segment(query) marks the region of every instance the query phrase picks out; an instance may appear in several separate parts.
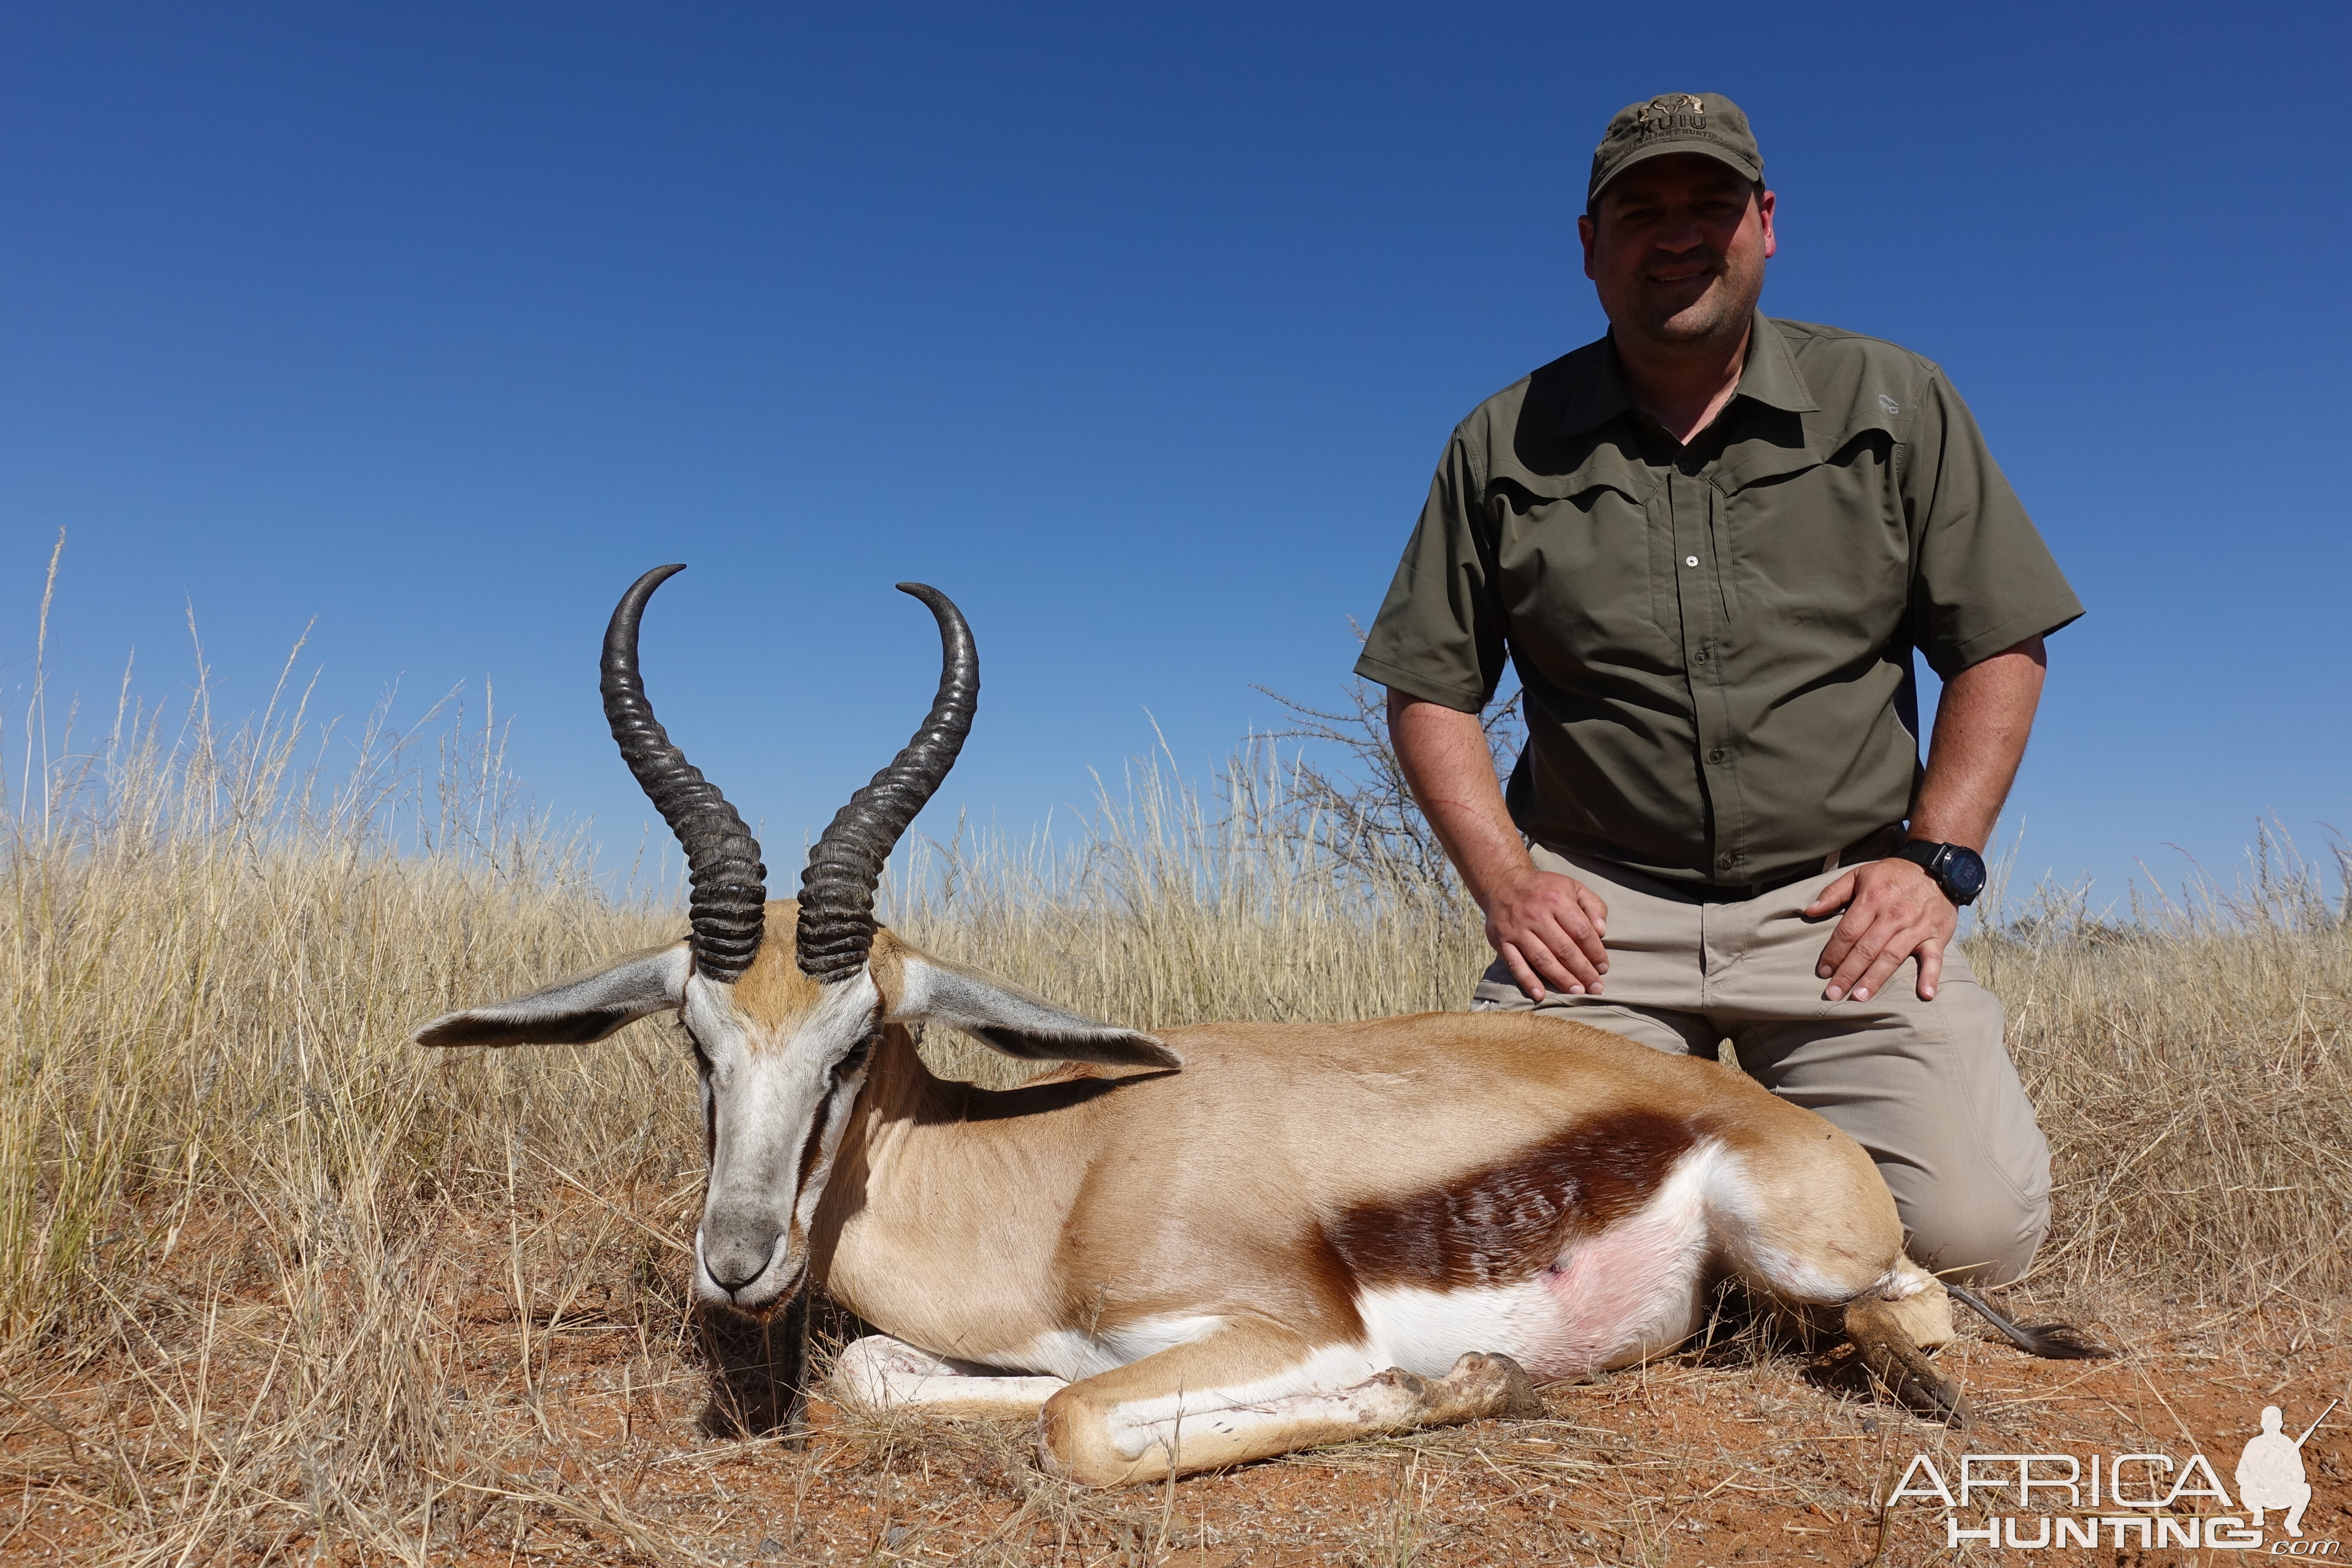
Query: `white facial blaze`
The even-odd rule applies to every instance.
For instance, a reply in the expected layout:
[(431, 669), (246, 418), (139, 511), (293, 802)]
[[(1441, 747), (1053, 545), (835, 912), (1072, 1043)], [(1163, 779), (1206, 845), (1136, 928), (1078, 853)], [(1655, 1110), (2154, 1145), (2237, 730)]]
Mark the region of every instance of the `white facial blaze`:
[[(788, 1037), (758, 1037), (759, 1026), (735, 1010), (729, 991), (697, 978), (688, 985), (685, 1017), (709, 1062), (708, 1090), (716, 1121), (703, 1219), (697, 1237), (698, 1289), (713, 1302), (748, 1308), (767, 1307), (796, 1283), (804, 1261), (789, 1243), (796, 1215), (803, 1227), (821, 1191), (863, 1072), (836, 1086), (833, 1070), (878, 1024), (880, 997), (869, 975), (863, 973), (825, 988), (816, 1007), (792, 1023)], [(769, 1246), (760, 1274), (728, 1289), (706, 1261), (732, 1244), (737, 1256)], [(803, 1192), (800, 1191), (800, 1161), (820, 1113), (833, 1100), (821, 1153)]]

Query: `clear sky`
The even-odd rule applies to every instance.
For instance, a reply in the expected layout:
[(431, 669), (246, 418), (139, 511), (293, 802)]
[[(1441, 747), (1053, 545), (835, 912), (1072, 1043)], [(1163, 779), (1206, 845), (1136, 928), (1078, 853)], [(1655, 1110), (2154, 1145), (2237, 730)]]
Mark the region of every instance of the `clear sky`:
[(986, 683), (977, 732), (925, 828), (961, 806), (1024, 829), (1163, 733), (1189, 766), (1279, 718), (1253, 682), (1315, 700), (1337, 695), (1454, 421), (1488, 393), (1603, 330), (1573, 235), (1591, 147), (1612, 110), (1661, 90), (1723, 90), (1748, 110), (1780, 205), (1766, 309), (1895, 339), (1945, 365), (2091, 611), (2053, 641), (2050, 696), (2006, 827), (2025, 823), (2022, 863), (2120, 893), (2138, 858), (2177, 877), (2179, 845), (2226, 873), (2266, 811), (2316, 847), (2329, 821), (2352, 828), (2345, 465), (2347, 17), (2343, 6), (1783, 6), (236, 5), (16, 4), (0, 14), (0, 671), (13, 774), (43, 561), (60, 526), (70, 535), (52, 632), (52, 688), (108, 706), (131, 648), (151, 695), (184, 685), (191, 603), (227, 700), (257, 701), (306, 623), (327, 710), (358, 714), (395, 680), (406, 707), (488, 677), (536, 798), (626, 852), (648, 816), (603, 731), (593, 664), (612, 601), (648, 564), (689, 562), (647, 617), (647, 681), (670, 730), (779, 847), (815, 829), (919, 719), (937, 667), (929, 617), (889, 585), (909, 576), (946, 588), (974, 621)]

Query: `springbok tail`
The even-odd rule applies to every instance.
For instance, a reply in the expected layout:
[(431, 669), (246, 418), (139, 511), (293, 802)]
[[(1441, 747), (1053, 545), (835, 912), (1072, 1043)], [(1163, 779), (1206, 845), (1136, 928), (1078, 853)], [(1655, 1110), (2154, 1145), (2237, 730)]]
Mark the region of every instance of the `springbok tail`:
[(1946, 1282), (1947, 1292), (1979, 1314), (2015, 1347), (2030, 1354), (2045, 1359), (2112, 1359), (2117, 1352), (2090, 1339), (2073, 1325), (2057, 1322), (2026, 1325), (2015, 1324), (1967, 1289)]

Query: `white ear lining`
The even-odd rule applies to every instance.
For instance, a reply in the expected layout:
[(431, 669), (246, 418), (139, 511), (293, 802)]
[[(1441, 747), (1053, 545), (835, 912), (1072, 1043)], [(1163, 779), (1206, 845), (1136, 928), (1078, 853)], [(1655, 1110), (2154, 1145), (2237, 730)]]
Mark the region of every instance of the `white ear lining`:
[(1085, 1061), (1115, 1066), (1181, 1067), (1181, 1057), (1155, 1037), (1073, 1014), (984, 972), (906, 951), (902, 959), (902, 991), (889, 1016), (894, 1021), (932, 1021), (961, 1029), (1004, 1054), (1023, 1058)]
[(428, 1047), (586, 1043), (605, 1037), (637, 1018), (680, 1005), (692, 964), (687, 943), (682, 942), (627, 957), (594, 972), (562, 981), (519, 998), (442, 1016), (416, 1031), (415, 1040)]

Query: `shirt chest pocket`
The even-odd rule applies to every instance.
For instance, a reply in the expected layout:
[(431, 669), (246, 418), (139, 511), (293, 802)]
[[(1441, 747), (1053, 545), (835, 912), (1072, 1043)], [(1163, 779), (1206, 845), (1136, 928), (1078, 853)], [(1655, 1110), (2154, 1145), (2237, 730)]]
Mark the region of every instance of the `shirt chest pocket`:
[(1882, 646), (1899, 626), (1907, 598), (1911, 563), (1907, 531), (1889, 492), (1883, 454), (1865, 443), (1832, 460), (1744, 486), (1718, 500), (1725, 570), (1736, 593), (1747, 602), (1771, 605), (1776, 619), (1791, 627), (1806, 627), (1833, 637), (1844, 652), (1859, 653)]
[(1506, 508), (1497, 560), (1513, 642), (1553, 667), (1666, 668), (1676, 664), (1675, 644), (1670, 630), (1673, 583), (1670, 531), (1654, 521), (1648, 507), (1626, 489), (1604, 483), (1559, 496), (1542, 496), (1516, 489), (1500, 500)]

